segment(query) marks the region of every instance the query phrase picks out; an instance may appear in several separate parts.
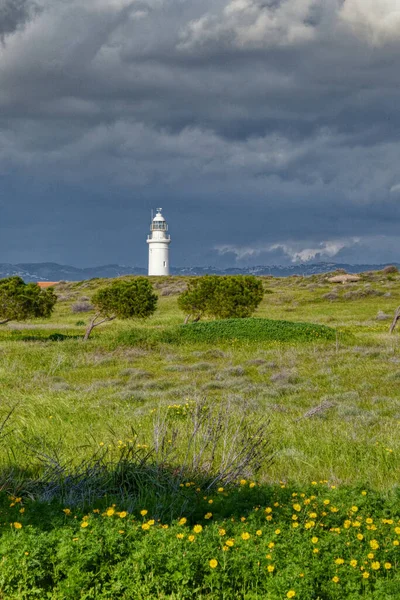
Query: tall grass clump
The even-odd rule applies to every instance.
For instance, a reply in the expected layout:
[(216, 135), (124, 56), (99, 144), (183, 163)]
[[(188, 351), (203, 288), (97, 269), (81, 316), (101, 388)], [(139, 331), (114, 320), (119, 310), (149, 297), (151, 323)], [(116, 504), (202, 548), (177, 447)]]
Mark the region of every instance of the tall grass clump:
[(204, 491), (212, 490), (221, 485), (228, 485), (244, 477), (255, 477), (259, 470), (271, 462), (273, 453), (268, 419), (252, 414), (250, 406), (243, 403), (239, 412), (236, 402), (228, 400), (214, 405), (204, 400), (178, 405), (161, 406), (153, 410), (148, 434), (142, 435), (132, 428), (129, 441), (102, 445), (100, 449), (73, 466), (69, 457), (64, 459), (57, 450), (51, 451), (30, 445), (25, 448), (31, 454), (31, 468), (25, 469), (25, 473), (35, 473), (35, 476), (24, 476), (21, 470), (14, 468), (4, 469), (0, 476), (0, 487), (15, 495), (25, 495), (46, 502), (58, 501), (70, 505), (86, 506), (106, 497), (127, 503), (132, 507), (144, 502), (159, 516), (179, 514), (184, 508), (191, 512), (187, 489), (182, 490), (183, 482), (192, 481)]

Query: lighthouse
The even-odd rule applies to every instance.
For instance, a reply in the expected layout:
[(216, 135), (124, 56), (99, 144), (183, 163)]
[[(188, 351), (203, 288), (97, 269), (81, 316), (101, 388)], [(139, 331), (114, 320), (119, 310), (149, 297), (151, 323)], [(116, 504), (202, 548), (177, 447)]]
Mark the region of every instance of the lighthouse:
[(152, 220), (150, 228), (151, 232), (147, 239), (147, 243), (149, 246), (148, 276), (158, 276), (169, 275), (169, 245), (171, 241), (170, 236), (167, 234), (168, 226), (162, 214), (162, 208), (157, 208), (155, 217)]

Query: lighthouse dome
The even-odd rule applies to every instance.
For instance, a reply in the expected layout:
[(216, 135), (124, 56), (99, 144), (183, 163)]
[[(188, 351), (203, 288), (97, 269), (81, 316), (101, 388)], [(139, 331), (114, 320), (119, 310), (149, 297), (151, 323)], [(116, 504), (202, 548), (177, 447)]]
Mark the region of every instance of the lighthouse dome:
[(163, 217), (161, 212), (162, 210), (163, 209), (159, 208), (157, 209), (156, 210), (156, 214), (152, 221), (150, 229), (152, 231), (167, 231), (168, 227), (165, 218)]
[(161, 215), (162, 208), (158, 208), (157, 210), (156, 208), (156, 214), (154, 218), (153, 217), (153, 222), (158, 221), (160, 221), (165, 222), (165, 218)]

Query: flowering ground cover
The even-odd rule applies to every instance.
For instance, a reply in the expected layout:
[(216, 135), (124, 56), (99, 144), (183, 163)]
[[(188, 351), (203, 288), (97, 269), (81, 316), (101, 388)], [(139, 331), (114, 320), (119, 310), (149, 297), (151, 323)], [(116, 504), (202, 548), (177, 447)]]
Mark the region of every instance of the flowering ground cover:
[(300, 489), (284, 485), (264, 486), (242, 479), (238, 484), (227, 489), (220, 487), (208, 495), (193, 482), (187, 482), (180, 488), (190, 507), (187, 513), (160, 519), (155, 508), (145, 506), (132, 512), (111, 502), (82, 510), (72, 507), (34, 502), (20, 497), (2, 497), (0, 551), (2, 558), (0, 577), (0, 597), (9, 599), (48, 598), (55, 599), (100, 598), (177, 598), (230, 598), (283, 600), (289, 598), (304, 600), (334, 600), (351, 599), (398, 600), (400, 587), (400, 502), (397, 494), (382, 495), (367, 489), (339, 488), (323, 480)]

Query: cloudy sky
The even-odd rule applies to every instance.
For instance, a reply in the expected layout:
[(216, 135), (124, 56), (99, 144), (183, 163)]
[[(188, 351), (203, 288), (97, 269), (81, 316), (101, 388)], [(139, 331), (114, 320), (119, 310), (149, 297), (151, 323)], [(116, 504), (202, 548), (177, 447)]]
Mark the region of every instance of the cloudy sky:
[(151, 207), (162, 206), (170, 225), (172, 265), (198, 265), (239, 266), (261, 264), (290, 264), (297, 261), (376, 262), (400, 261), (400, 0), (0, 0), (0, 263), (52, 261), (83, 266), (111, 263), (145, 266), (147, 259), (146, 239)]

